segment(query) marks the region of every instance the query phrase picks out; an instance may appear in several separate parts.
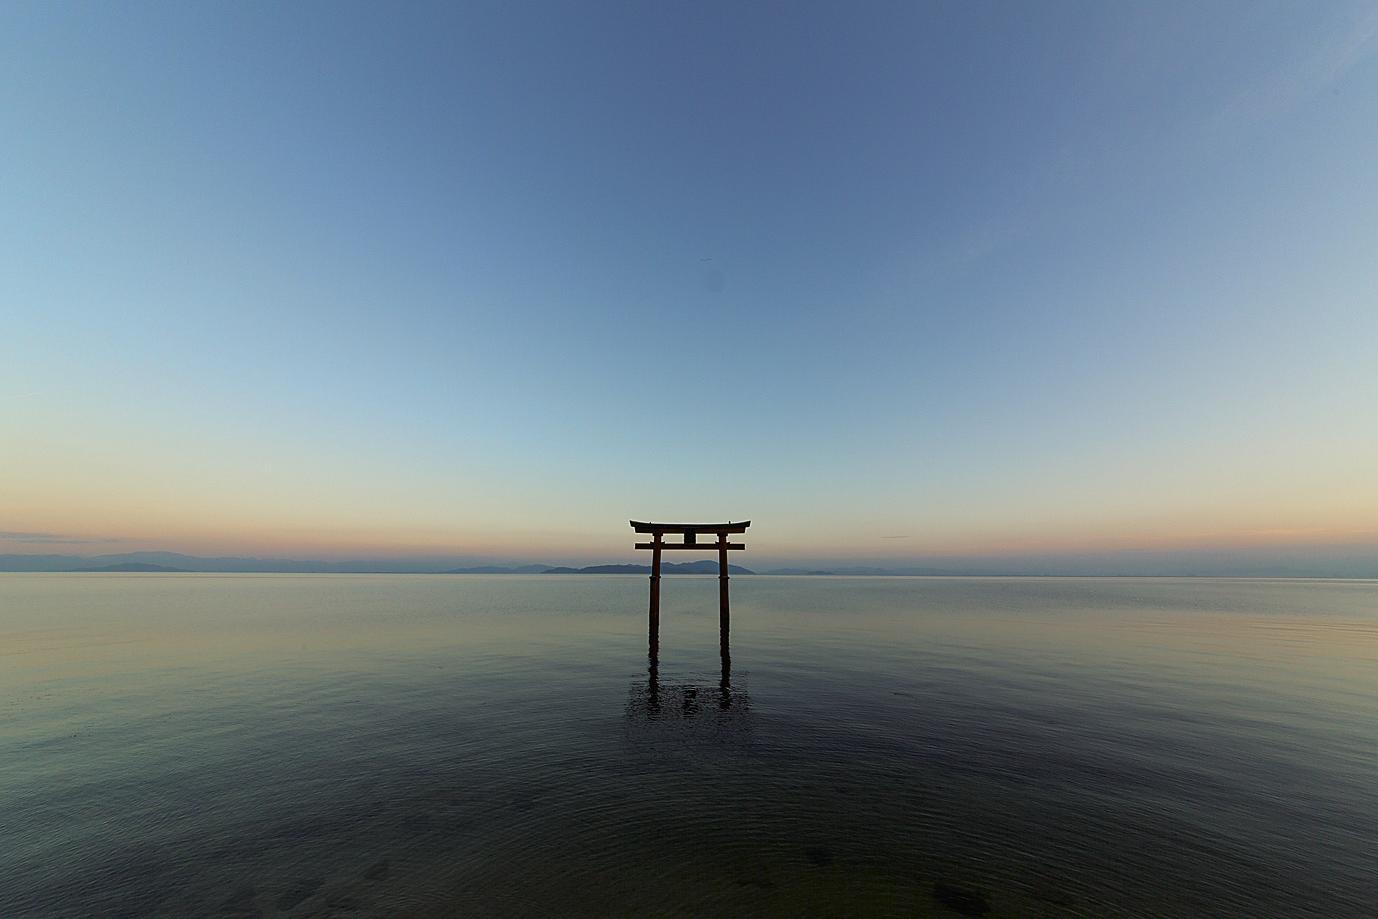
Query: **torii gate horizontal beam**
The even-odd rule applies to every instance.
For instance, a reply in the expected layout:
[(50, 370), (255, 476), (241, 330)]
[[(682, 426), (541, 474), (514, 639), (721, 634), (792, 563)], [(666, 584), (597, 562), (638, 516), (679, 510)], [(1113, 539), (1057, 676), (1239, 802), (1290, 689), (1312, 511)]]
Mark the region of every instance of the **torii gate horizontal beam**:
[(635, 549), (689, 550), (708, 551), (724, 548), (730, 550), (745, 550), (745, 545), (741, 543), (704, 542), (695, 544), (667, 543), (635, 543)]

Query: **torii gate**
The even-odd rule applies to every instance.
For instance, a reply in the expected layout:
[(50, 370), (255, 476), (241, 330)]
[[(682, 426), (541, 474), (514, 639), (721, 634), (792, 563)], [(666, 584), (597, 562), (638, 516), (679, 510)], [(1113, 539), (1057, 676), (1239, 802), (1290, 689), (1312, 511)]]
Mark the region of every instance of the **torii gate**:
[[(728, 542), (728, 534), (743, 534), (751, 522), (694, 524), (641, 522), (632, 520), (630, 523), (635, 533), (652, 535), (652, 542), (635, 544), (636, 549), (651, 549), (653, 553), (650, 580), (650, 604), (649, 613), (653, 630), (658, 627), (659, 605), (659, 589), (661, 574), (661, 550), (704, 550), (716, 548), (719, 556), (719, 571), (720, 623), (725, 635), (729, 624), (728, 550), (745, 550), (745, 544)], [(716, 543), (697, 543), (699, 533), (718, 535)], [(662, 540), (665, 533), (682, 534), (683, 542), (667, 543)]]

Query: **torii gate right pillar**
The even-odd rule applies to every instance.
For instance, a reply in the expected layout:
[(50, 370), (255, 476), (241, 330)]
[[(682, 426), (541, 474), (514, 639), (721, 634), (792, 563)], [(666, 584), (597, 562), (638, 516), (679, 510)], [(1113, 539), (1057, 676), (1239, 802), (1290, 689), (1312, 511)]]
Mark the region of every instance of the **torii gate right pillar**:
[(719, 532), (718, 537), (719, 574), (720, 626), (720, 630), (725, 639), (729, 629), (729, 581), (728, 558), (728, 536), (726, 532)]

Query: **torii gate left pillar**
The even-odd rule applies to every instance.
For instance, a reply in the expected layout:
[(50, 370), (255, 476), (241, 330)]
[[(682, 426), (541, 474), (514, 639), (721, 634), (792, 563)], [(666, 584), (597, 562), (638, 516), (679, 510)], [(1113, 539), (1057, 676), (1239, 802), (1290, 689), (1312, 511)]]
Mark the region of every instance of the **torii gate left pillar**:
[[(649, 614), (652, 633), (658, 635), (659, 606), (662, 550), (702, 550), (716, 548), (718, 553), (719, 574), (720, 626), (725, 640), (729, 622), (729, 577), (728, 550), (745, 550), (745, 544), (729, 542), (729, 535), (745, 533), (751, 521), (738, 523), (702, 524), (661, 523), (630, 521), (635, 533), (652, 535), (652, 542), (635, 544), (637, 549), (650, 549), (652, 553)], [(716, 543), (698, 543), (700, 533), (717, 535)], [(683, 538), (680, 542), (664, 542), (665, 533), (682, 534)]]

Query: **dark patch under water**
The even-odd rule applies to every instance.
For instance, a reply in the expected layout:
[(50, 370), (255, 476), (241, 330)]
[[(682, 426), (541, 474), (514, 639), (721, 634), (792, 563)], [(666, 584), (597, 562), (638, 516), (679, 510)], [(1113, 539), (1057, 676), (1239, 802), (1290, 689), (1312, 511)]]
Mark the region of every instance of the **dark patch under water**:
[(255, 576), (251, 575), (0, 575), (0, 839), (0, 916), (173, 915), (276, 916), (1368, 916), (1378, 891), (1378, 583), (1238, 580), (735, 578), (731, 644), (719, 644), (715, 579), (678, 578), (665, 585), (657, 656), (648, 658), (643, 577)]
[(936, 901), (951, 910), (963, 916), (983, 916), (990, 911), (989, 903), (981, 892), (962, 887), (940, 880), (933, 888), (933, 896)]

